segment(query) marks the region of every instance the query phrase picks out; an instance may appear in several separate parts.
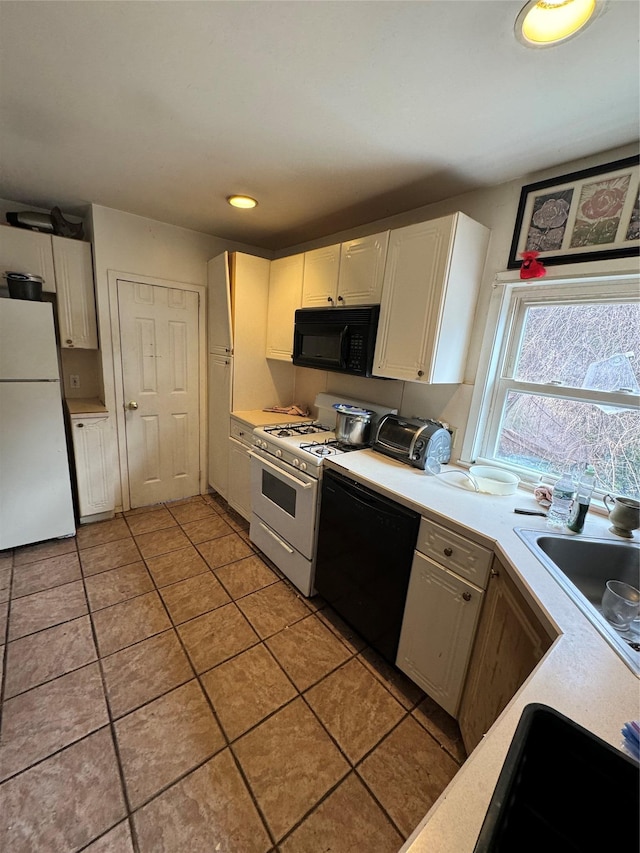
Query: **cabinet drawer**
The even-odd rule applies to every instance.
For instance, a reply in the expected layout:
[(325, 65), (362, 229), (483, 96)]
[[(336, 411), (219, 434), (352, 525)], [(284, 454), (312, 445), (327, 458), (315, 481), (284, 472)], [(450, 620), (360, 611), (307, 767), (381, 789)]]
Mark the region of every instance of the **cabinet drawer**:
[(230, 437), (234, 438), (246, 445), (250, 446), (252, 442), (251, 438), (252, 436), (252, 429), (243, 422), (235, 419), (232, 417), (230, 420)]
[(421, 521), (416, 549), (435, 560), (442, 566), (471, 581), (480, 588), (485, 589), (493, 555), (492, 551), (423, 517)]

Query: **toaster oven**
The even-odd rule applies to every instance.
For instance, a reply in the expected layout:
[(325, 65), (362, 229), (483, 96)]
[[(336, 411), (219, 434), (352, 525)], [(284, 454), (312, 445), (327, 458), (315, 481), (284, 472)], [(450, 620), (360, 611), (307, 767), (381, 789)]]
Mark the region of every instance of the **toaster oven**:
[(424, 469), (429, 458), (446, 465), (450, 460), (451, 452), (451, 434), (438, 422), (432, 420), (417, 418), (406, 418), (399, 415), (389, 414), (381, 418), (375, 430), (372, 446), (374, 450), (417, 468)]

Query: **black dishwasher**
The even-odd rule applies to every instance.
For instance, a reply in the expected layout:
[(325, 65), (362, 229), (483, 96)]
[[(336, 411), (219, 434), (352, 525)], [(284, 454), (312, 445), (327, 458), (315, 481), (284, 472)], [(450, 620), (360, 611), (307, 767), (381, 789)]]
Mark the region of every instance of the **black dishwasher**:
[(315, 588), (345, 621), (388, 661), (395, 663), (413, 555), (418, 533), (420, 515), (332, 470), (326, 470), (323, 474), (315, 580)]

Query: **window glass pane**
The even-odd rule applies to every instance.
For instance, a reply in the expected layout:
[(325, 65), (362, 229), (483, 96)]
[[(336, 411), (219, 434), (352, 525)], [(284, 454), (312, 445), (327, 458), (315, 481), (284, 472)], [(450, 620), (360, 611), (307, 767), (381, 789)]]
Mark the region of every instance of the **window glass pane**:
[(530, 306), (526, 312), (519, 352), (514, 370), (514, 377), (520, 381), (546, 383), (551, 382), (573, 387), (612, 391), (624, 388), (636, 393), (640, 392), (640, 303), (587, 304)]
[(506, 396), (505, 405), (495, 453), (497, 459), (541, 472), (557, 474), (573, 468), (577, 474), (588, 462), (594, 466), (597, 477), (597, 489), (640, 499), (640, 412), (578, 401), (565, 400), (513, 391), (509, 391)]

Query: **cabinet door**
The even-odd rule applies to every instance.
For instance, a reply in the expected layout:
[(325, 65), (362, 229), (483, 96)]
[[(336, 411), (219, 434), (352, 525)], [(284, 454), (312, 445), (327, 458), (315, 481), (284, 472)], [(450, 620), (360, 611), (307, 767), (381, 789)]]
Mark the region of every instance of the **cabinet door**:
[(385, 377), (433, 383), (458, 383), (463, 381), (469, 340), (475, 313), (475, 306), (483, 270), (489, 235), (488, 229), (461, 213), (391, 231), (382, 294), (380, 318), (374, 360), (374, 374)]
[(70, 419), (76, 471), (76, 477), (80, 518), (113, 511), (114, 507), (114, 495), (112, 483), (113, 466), (111, 453), (112, 445), (110, 430), (110, 422), (108, 417), (95, 417), (75, 416)]
[(234, 439), (229, 437), (229, 461), (228, 494), (227, 499), (229, 504), (247, 520), (251, 518), (251, 488), (249, 447)]
[[(50, 235), (9, 226), (0, 226), (0, 272), (10, 271), (24, 273), (28, 273), (42, 277), (44, 281), (43, 290), (47, 292), (56, 292), (56, 287), (52, 248)], [(7, 285), (3, 280), (2, 284)]]
[(96, 314), (91, 247), (89, 243), (53, 236), (52, 243), (56, 281), (57, 303), (57, 310), (61, 347), (66, 348), (98, 349)]
[(471, 659), (460, 710), (459, 723), (468, 754), (476, 746), (551, 645), (551, 640), (548, 633), (498, 560), (494, 558), (494, 564), (486, 594), (486, 598)]
[(229, 421), (231, 401), (231, 389), (233, 365), (233, 360), (209, 354), (208, 377), (209, 410), (208, 431), (208, 482), (212, 488), (226, 499), (228, 488), (228, 461)]
[(225, 356), (229, 356), (233, 349), (233, 343), (229, 259), (228, 252), (224, 253), (210, 260), (207, 265), (208, 301), (208, 341), (209, 353)]
[(329, 307), (336, 304), (337, 288), (340, 260), (340, 244), (304, 252), (304, 262), (302, 307)]
[(269, 285), (266, 357), (291, 362), (292, 357), (295, 310), (301, 307), (301, 299), (304, 262), (304, 254), (298, 254), (271, 262)]
[(440, 303), (448, 261), (449, 247), (455, 217), (451, 216), (394, 230), (390, 234), (384, 278), (380, 316), (374, 361), (374, 374), (381, 376), (416, 381), (432, 381), (431, 369), (433, 349), (440, 315)]
[(349, 241), (341, 245), (341, 253), (338, 286), (338, 304), (348, 306), (380, 303), (389, 235), (389, 231)]
[(416, 551), (414, 558), (404, 614), (396, 665), (427, 692), (436, 702), (453, 716), (457, 714), (468, 662), (483, 594), (481, 590)]

